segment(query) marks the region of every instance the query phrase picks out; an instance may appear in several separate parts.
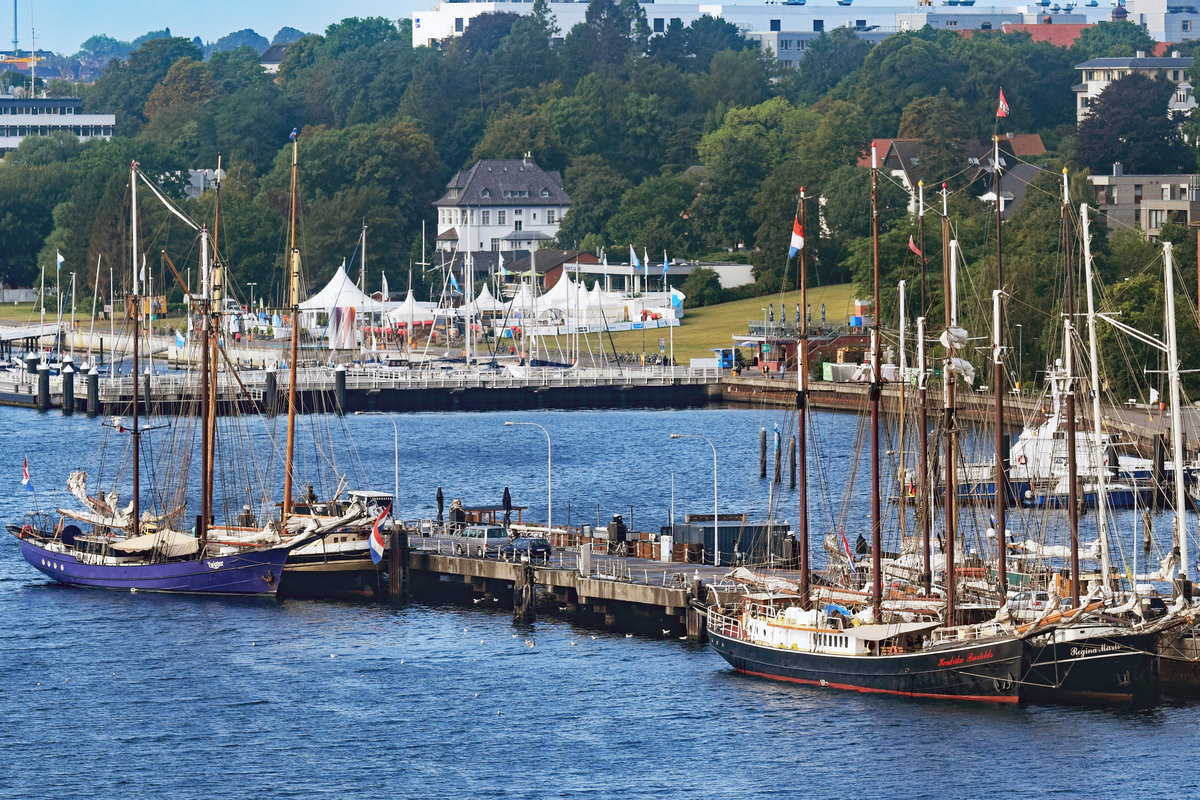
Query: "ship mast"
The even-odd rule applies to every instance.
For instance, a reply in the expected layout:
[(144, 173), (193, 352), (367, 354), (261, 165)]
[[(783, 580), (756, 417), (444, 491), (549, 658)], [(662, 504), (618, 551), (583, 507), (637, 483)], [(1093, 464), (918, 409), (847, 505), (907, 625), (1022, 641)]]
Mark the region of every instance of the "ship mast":
[(1105, 590), (1109, 589), (1110, 566), (1108, 551), (1106, 469), (1103, 463), (1103, 430), (1100, 403), (1099, 361), (1096, 328), (1097, 315), (1095, 309), (1092, 270), (1091, 244), (1086, 204), (1081, 204), (1081, 228), (1083, 243), (1087, 290), (1090, 368), (1093, 418), (1094, 454), (1095, 459), (1097, 528), (1100, 550), (1102, 581)]
[(132, 507), (133, 519), (131, 535), (135, 537), (139, 535), (140, 519), (140, 470), (139, 387), (139, 376), (138, 342), (140, 334), (139, 326), (141, 310), (139, 294), (138, 263), (138, 224), (136, 183), (138, 164), (135, 160), (130, 166), (131, 182), (131, 247), (132, 293), (131, 299), (133, 324), (132, 355), (133, 400), (132, 405)]
[(1001, 170), (998, 137), (994, 136), (993, 168), (996, 221), (996, 288), (993, 294), (993, 386), (995, 408), (995, 473), (994, 477), (995, 529), (998, 553), (998, 591), (1003, 600), (1007, 595), (1006, 511), (1008, 500), (1008, 484), (1006, 464), (1006, 440), (1004, 426), (1004, 349), (1002, 345), (1003, 307), (1003, 294), (1004, 290), (1001, 234), (1002, 228)]
[(881, 488), (880, 437), (881, 358), (880, 301), (880, 271), (878, 213), (878, 164), (876, 148), (872, 142), (871, 201), (872, 250), (873, 264), (872, 379), (869, 398), (871, 454), (872, 458), (871, 485), (871, 531), (872, 553), (872, 599), (873, 621), (879, 623), (882, 618), (882, 566), (881, 559), (882, 547), (880, 493)]
[(928, 403), (927, 394), (928, 382), (925, 345), (927, 303), (926, 286), (926, 271), (924, 229), (924, 205), (923, 182), (918, 183), (918, 227), (920, 240), (921, 282), (921, 314), (917, 319), (918, 357), (919, 449), (919, 461), (920, 465), (918, 490), (920, 494), (917, 507), (922, 541), (922, 584), (926, 598), (930, 596), (932, 588), (931, 547), (931, 515), (930, 472), (928, 446)]
[(291, 320), (291, 333), (290, 342), (288, 412), (283, 504), (281, 523), (285, 523), (292, 512), (293, 498), (292, 492), (295, 437), (295, 422), (297, 398), (297, 367), (299, 312), (299, 254), (295, 244), (297, 193), (298, 156), (298, 135), (293, 130), (292, 137), (293, 148), (291, 170), (291, 198), (289, 228), (289, 246), (288, 253), (290, 273), (289, 292), (289, 301)]
[(955, 625), (955, 595), (956, 591), (955, 568), (956, 515), (958, 502), (956, 453), (957, 449), (956, 437), (953, 330), (957, 326), (956, 241), (951, 240), (947, 205), (948, 191), (944, 182), (942, 188), (942, 230), (945, 291), (946, 359), (943, 369), (944, 402), (943, 423), (945, 450), (945, 488), (944, 492), (945, 520), (945, 541), (944, 545), (945, 565), (946, 601), (945, 624), (951, 626)]
[[(810, 579), (808, 509), (807, 485), (806, 396), (808, 377), (808, 313), (806, 265), (807, 242), (802, 239), (799, 257), (800, 312), (797, 363), (798, 382), (796, 398), (797, 418), (798, 526), (800, 562), (800, 582), (801, 608), (809, 609)], [(805, 192), (801, 186), (799, 204), (799, 220), (802, 237), (806, 226)]]
[(1072, 260), (1073, 247), (1070, 231), (1070, 213), (1067, 169), (1063, 168), (1062, 232), (1067, 274), (1067, 306), (1064, 327), (1064, 353), (1066, 425), (1065, 431), (1068, 469), (1068, 509), (1070, 544), (1071, 607), (1078, 608), (1080, 604), (1079, 523), (1079, 505), (1077, 440), (1074, 377), (1074, 355), (1073, 351), (1075, 308), (1075, 279)]

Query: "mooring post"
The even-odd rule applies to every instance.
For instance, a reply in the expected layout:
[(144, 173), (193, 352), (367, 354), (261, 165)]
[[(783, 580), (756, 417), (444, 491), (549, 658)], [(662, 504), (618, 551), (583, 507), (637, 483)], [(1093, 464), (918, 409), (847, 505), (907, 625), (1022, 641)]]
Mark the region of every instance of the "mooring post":
[(401, 602), (408, 596), (408, 552), (409, 548), (408, 531), (402, 526), (397, 526), (393, 531), (390, 538), (389, 557), (389, 597), (392, 602)]
[(62, 406), (61, 412), (65, 416), (69, 416), (73, 414), (74, 410), (74, 378), (75, 372), (71, 365), (67, 363), (62, 370), (62, 383), (63, 387)]
[(89, 417), (95, 417), (99, 415), (99, 370), (93, 365), (89, 370), (87, 376), (87, 413)]
[(265, 413), (269, 416), (275, 416), (277, 412), (278, 396), (277, 375), (275, 367), (273, 363), (264, 370), (263, 404)]
[(37, 410), (45, 412), (50, 408), (50, 380), (49, 365), (43, 361), (37, 364), (38, 378)]
[(760, 428), (760, 462), (759, 479), (766, 478), (767, 452), (767, 433), (765, 428)]
[(335, 409), (338, 415), (344, 415), (346, 408), (346, 370), (344, 365), (338, 364), (334, 369), (335, 393)]
[(513, 600), (514, 618), (522, 622), (533, 622), (535, 618), (534, 600), (535, 596), (535, 572), (532, 564), (525, 562), (517, 570), (514, 582), (514, 593)]

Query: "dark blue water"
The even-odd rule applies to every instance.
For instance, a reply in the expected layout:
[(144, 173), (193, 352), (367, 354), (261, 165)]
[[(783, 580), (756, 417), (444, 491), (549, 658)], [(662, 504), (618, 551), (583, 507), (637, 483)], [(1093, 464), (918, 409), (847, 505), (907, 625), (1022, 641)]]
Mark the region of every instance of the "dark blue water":
[[(709, 650), (680, 642), (598, 633), (549, 618), (518, 628), (503, 611), (413, 604), (401, 608), (308, 601), (244, 601), (71, 590), (47, 584), (21, 559), (14, 540), (0, 540), (0, 797), (245, 798), (414, 798), (1099, 797), (1196, 797), (1200, 784), (1191, 762), (1200, 708), (1175, 704), (1140, 713), (1043, 707), (997, 709), (911, 701), (782, 685), (736, 676)], [(587, 412), (396, 416), (401, 444), (400, 510), (411, 519), (429, 514), (437, 485), (468, 503), (496, 502), (505, 484), (538, 520), (545, 516), (545, 437), (534, 428), (504, 428), (504, 419), (539, 422), (552, 434), (555, 516), (565, 516), (569, 499), (575, 524), (634, 505), (637, 528), (658, 527), (669, 514), (671, 474), (675, 474), (677, 514), (711, 508), (711, 452), (702, 441), (667, 440), (670, 431), (710, 436), (719, 448), (721, 510), (763, 514), (769, 491), (757, 479), (757, 430), (774, 426), (774, 411), (707, 410), (675, 412)], [(2, 409), (0, 419), (10, 480), (0, 505), (5, 520), (20, 517), (30, 500), (19, 484), (21, 453), (28, 453), (40, 504), (71, 468), (89, 459), (97, 422)], [(383, 416), (345, 419), (357, 450), (335, 455), (358, 463), (376, 485), (392, 485), (393, 425)], [(826, 452), (835, 466), (853, 449), (854, 422), (848, 417), (827, 418)], [(831, 489), (846, 484), (845, 472), (832, 469)]]

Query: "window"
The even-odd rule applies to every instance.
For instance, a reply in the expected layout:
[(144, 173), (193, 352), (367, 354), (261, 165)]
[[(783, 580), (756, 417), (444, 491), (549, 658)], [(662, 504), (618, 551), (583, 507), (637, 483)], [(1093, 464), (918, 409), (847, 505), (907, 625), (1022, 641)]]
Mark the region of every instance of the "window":
[(494, 252), (498, 252), (500, 248), (500, 240), (497, 238), (491, 238), (491, 250)]
[(1085, 73), (1085, 81), (1091, 81), (1095, 80), (1095, 74), (1093, 70), (1086, 70)]
[(781, 31), (781, 20), (777, 19), (772, 19), (769, 23), (769, 30), (773, 32), (777, 32)]
[(1166, 218), (1166, 211), (1163, 209), (1147, 209), (1146, 220), (1146, 228), (1153, 229), (1161, 228)]
[(671, 18), (671, 24), (673, 24), (678, 23), (682, 25), (682, 19), (680, 18)]
[(537, 212), (531, 212), (532, 214), (532, 219), (535, 223), (537, 220)]
[(514, 231), (522, 231), (522, 220), (514, 220)]
[(781, 51), (790, 50), (792, 45), (792, 40), (781, 39), (779, 42), (779, 46)]
[(463, 18), (455, 18), (455, 32), (459, 33), (463, 32), (464, 28), (464, 22)]
[(547, 211), (547, 220), (546, 220), (548, 224), (554, 224), (556, 221), (556, 211), (552, 209)]
[(497, 210), (497, 222), (499, 225), (503, 225), (507, 223), (507, 218), (506, 211), (502, 210)]
[(782, 61), (782, 65), (789, 68), (793, 66), (793, 62), (789, 59), (786, 59)]
[(490, 198), (491, 194), (490, 189), (485, 188), (480, 191), (480, 196), (483, 198)]
[(867, 27), (867, 21), (864, 19), (858, 19), (855, 23), (855, 27), (860, 29)]
[(1161, 188), (1161, 199), (1165, 201), (1169, 201), (1172, 199), (1171, 196), (1172, 187), (1168, 184), (1164, 184)]
[(1181, 20), (1181, 32), (1191, 32), (1192, 28), (1192, 20)]
[(656, 33), (663, 33), (665, 29), (664, 18), (654, 18), (653, 23), (653, 31)]
[(820, 32), (824, 31), (824, 20), (814, 19), (813, 22), (813, 32)]
[(523, 215), (523, 209), (518, 208), (513, 210), (513, 215), (514, 217), (518, 217)]
[(550, 191), (544, 187), (540, 192), (540, 198), (550, 198)]
[(1133, 201), (1135, 205), (1142, 203), (1143, 190), (1143, 186), (1140, 184), (1135, 184), (1133, 194)]
[(481, 225), (490, 225), (490, 210), (481, 210)]

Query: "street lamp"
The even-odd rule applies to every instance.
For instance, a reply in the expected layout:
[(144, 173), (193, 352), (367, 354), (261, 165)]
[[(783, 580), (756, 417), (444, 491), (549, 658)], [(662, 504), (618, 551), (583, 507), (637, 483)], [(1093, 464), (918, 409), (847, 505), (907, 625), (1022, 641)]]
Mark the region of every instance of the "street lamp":
[(258, 284), (255, 282), (248, 282), (247, 284), (250, 288), (250, 297), (251, 301), (250, 306), (250, 310), (253, 314), (254, 310), (254, 287)]
[(546, 436), (547, 444), (547, 523), (548, 539), (552, 534), (552, 486), (551, 457), (552, 453), (551, 446), (551, 439), (547, 430), (539, 424), (531, 422), (522, 422), (504, 421), (505, 427), (522, 426), (529, 426), (538, 428)]
[(683, 439), (687, 438), (704, 440), (713, 451), (713, 498), (714, 548), (714, 566), (720, 566), (718, 530), (718, 508), (717, 451), (712, 441), (703, 436), (692, 434), (683, 434), (671, 433), (669, 439)]
[(395, 518), (395, 505), (398, 500), (399, 473), (398, 466), (398, 427), (395, 420), (392, 416), (378, 412), (368, 412), (356, 411), (355, 416), (361, 415), (382, 416), (392, 423), (394, 430), (394, 492), (392, 500), (392, 517)]

